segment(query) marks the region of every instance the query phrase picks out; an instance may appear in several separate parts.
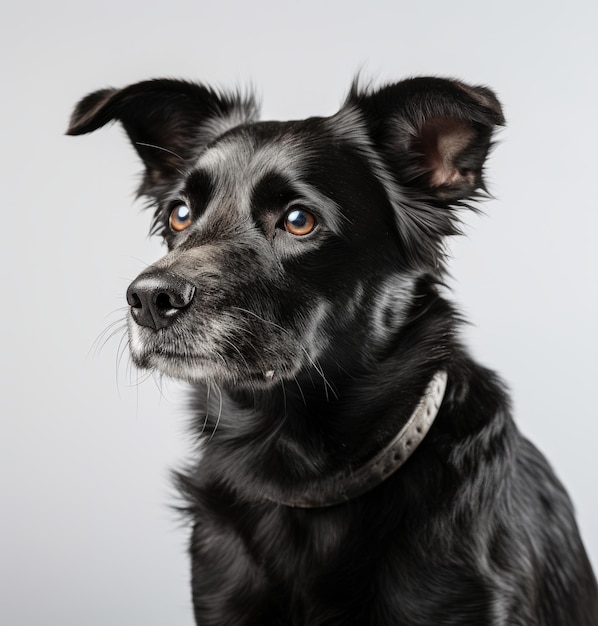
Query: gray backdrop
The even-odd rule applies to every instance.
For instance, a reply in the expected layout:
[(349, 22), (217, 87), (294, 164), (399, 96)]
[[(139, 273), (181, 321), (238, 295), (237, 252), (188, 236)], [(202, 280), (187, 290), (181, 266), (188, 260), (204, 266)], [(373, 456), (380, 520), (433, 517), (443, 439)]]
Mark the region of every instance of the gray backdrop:
[(481, 2), (285, 2), (126, 1), (94, 3), (40, 0), (4, 10), (0, 28), (2, 80), (0, 152), (3, 208), (1, 434), (0, 622), (7, 625), (118, 626), (192, 624), (184, 530), (169, 507), (176, 501), (167, 472), (186, 458), (184, 399), (179, 384), (140, 379), (125, 355), (118, 359), (120, 332), (106, 342), (102, 331), (122, 319), (125, 287), (144, 265), (162, 254), (159, 242), (145, 238), (150, 219), (132, 199), (140, 164), (118, 127), (79, 139), (62, 136), (72, 105), (88, 91), (157, 76), (187, 77), (225, 86), (254, 84), (263, 98), (263, 118), (292, 118), (334, 113), (357, 70), (382, 82), (416, 74), (449, 75), (492, 86), (502, 99), (509, 124), (489, 164), (489, 184), (496, 199), (485, 204), (485, 216), (467, 216), (467, 236), (452, 243), (452, 288), (471, 324), (463, 331), (477, 358), (500, 371), (512, 389), (518, 423), (550, 459), (574, 499), (582, 532), (593, 563), (598, 564), (598, 500), (596, 493), (598, 414), (595, 401), (598, 303), (596, 276), (598, 215), (596, 199), (597, 3), (574, 0), (566, 3)]

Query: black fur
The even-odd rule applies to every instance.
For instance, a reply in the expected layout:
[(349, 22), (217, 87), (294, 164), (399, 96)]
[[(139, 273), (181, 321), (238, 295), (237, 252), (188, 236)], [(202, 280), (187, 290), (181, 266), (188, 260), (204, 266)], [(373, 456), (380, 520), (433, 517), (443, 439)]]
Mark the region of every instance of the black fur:
[[(489, 89), (437, 78), (416, 78), (377, 89), (355, 86), (337, 115), (291, 122), (257, 122), (257, 107), (251, 96), (228, 95), (191, 83), (169, 80), (148, 81), (119, 90), (105, 89), (85, 97), (73, 113), (69, 134), (89, 133), (112, 120), (121, 121), (147, 168), (140, 191), (155, 204), (155, 229), (165, 237), (170, 252), (140, 276), (128, 291), (130, 346), (136, 364), (190, 381), (194, 389), (192, 407), (202, 460), (178, 478), (193, 525), (191, 544), (193, 599), (198, 625), (454, 625), (589, 626), (598, 624), (597, 585), (578, 533), (569, 498), (540, 453), (521, 436), (512, 420), (506, 390), (494, 374), (475, 363), (458, 340), (459, 317), (443, 295), (443, 238), (459, 231), (456, 212), (484, 193), (483, 168), (496, 126), (504, 123), (499, 102)], [(390, 478), (362, 496), (336, 506), (300, 509), (277, 503), (339, 471), (356, 469), (382, 449), (410, 416), (432, 376), (441, 369), (448, 373), (448, 388), (434, 426), (408, 461)], [(288, 227), (292, 215), (299, 223), (314, 216), (315, 229), (301, 236)], [(185, 228), (173, 230), (173, 215)]]

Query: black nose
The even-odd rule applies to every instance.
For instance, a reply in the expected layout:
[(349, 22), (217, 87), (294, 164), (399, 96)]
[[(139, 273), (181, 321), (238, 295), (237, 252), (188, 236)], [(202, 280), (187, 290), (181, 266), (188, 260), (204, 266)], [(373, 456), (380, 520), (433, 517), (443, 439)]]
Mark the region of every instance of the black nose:
[(130, 306), (133, 319), (140, 325), (158, 330), (169, 326), (175, 319), (192, 301), (196, 289), (193, 285), (178, 275), (161, 271), (152, 271), (141, 275), (130, 284), (126, 295), (127, 301)]

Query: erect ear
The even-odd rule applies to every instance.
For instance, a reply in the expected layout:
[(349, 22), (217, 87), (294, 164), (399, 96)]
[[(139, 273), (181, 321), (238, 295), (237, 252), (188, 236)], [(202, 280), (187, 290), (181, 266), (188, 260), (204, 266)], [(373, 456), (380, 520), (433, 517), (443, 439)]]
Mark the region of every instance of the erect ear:
[(146, 172), (138, 194), (157, 198), (201, 151), (206, 145), (231, 128), (257, 118), (257, 105), (251, 96), (230, 95), (219, 93), (205, 86), (178, 80), (158, 79), (137, 83), (121, 89), (105, 89), (89, 94), (80, 101), (73, 112), (67, 134), (76, 135), (92, 132), (111, 121), (120, 121), (146, 167)]
[(499, 101), (490, 89), (479, 86), (469, 86), (455, 80), (423, 77), (410, 79), (372, 91), (354, 86), (349, 94), (346, 105), (358, 107), (364, 115), (370, 131), (370, 135), (389, 172), (401, 187), (411, 190), (410, 196), (421, 200), (458, 205), (476, 196), (477, 189), (485, 190), (483, 168), (495, 129), (505, 122)]

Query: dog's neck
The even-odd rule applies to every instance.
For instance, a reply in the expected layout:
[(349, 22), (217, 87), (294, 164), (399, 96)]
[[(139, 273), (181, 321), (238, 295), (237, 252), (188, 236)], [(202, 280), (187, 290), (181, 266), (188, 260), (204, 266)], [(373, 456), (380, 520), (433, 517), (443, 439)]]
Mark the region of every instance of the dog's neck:
[(406, 462), (426, 436), (438, 413), (443, 400), (447, 382), (447, 373), (441, 369), (433, 377), (412, 414), (399, 431), (375, 456), (358, 468), (340, 472), (325, 480), (317, 480), (299, 489), (294, 493), (284, 498), (279, 498), (265, 494), (265, 499), (287, 506), (297, 508), (318, 508), (327, 507), (343, 503), (364, 494), (379, 485), (395, 472)]

